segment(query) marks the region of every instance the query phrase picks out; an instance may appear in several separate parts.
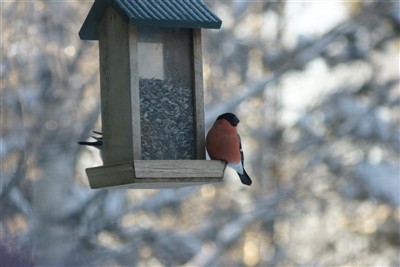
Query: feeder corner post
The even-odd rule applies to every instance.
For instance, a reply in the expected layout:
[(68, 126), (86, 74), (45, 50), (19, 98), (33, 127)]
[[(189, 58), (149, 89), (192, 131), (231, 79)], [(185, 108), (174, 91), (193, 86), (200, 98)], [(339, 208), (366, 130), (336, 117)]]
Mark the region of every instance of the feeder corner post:
[(140, 159), (141, 152), (140, 139), (140, 116), (139, 93), (139, 85), (138, 81), (136, 29), (135, 27), (130, 27), (112, 8), (108, 7), (101, 20), (99, 26), (99, 48), (100, 70), (101, 103), (102, 125), (103, 139), (108, 141), (103, 142), (103, 157), (104, 165), (114, 164), (122, 162), (131, 162), (136, 159)]
[(196, 151), (198, 159), (206, 159), (205, 150), (205, 126), (204, 103), (203, 73), (202, 52), (202, 46), (201, 29), (193, 29), (193, 42), (194, 64), (194, 69), (195, 97), (194, 95), (195, 103), (195, 119), (197, 123), (196, 126)]

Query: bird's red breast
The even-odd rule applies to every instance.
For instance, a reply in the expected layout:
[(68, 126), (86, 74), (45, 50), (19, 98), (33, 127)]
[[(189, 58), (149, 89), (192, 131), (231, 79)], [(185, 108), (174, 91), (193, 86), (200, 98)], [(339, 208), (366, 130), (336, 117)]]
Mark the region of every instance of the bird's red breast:
[(221, 160), (225, 161), (229, 163), (237, 163), (241, 162), (240, 145), (240, 141), (238, 136), (236, 127), (232, 126), (228, 121), (224, 119), (220, 119), (215, 122), (213, 126), (208, 133), (206, 139), (206, 147), (209, 155), (211, 159), (217, 160)]

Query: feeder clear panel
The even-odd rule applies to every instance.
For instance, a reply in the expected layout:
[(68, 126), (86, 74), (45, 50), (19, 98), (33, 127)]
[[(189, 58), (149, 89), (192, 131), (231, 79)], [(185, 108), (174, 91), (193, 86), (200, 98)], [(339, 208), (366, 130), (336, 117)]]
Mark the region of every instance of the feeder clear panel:
[(138, 62), (140, 105), (141, 131), (141, 146), (142, 160), (167, 160), (196, 159), (194, 101), (194, 78), (192, 30), (188, 29), (165, 29), (140, 27), (138, 31)]

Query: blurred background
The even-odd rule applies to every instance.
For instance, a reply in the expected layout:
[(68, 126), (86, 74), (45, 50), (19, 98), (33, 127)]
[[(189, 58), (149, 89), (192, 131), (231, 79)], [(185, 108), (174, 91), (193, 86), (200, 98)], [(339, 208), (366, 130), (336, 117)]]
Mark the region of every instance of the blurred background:
[(207, 1), (208, 6), (224, 21), (221, 30), (203, 30), (206, 124), (209, 129), (218, 114), (229, 111), (236, 113), (241, 120), (238, 127), (244, 147), (246, 169), (254, 181), (251, 187), (243, 186), (234, 172), (227, 169), (223, 183), (176, 189), (158, 190), (90, 189), (84, 168), (102, 165), (97, 150), (78, 146), (76, 141), (88, 139), (92, 129), (101, 130), (100, 115), (98, 42), (80, 41), (78, 33), (93, 1), (38, 1), (1, 1), (1, 134), (0, 145), (1, 167), (1, 192), (0, 255), (2, 266), (316, 266), (399, 266), (400, 228), (400, 182), (399, 178), (400, 122), (399, 60), (400, 46), (400, 6), (398, 1)]

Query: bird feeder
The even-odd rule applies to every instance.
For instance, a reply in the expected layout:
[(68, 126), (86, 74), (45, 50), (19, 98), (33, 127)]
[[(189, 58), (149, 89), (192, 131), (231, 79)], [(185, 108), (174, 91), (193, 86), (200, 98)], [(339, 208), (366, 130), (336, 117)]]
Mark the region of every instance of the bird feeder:
[(176, 187), (222, 181), (225, 164), (219, 161), (205, 160), (205, 133), (202, 64), (201, 28), (220, 28), (221, 20), (209, 10), (201, 0), (118, 0), (112, 1), (96, 0), (93, 5), (79, 33), (81, 40), (99, 40), (102, 132), (103, 136), (103, 166), (86, 169), (91, 188), (96, 188), (123, 185), (133, 188), (153, 188)]

